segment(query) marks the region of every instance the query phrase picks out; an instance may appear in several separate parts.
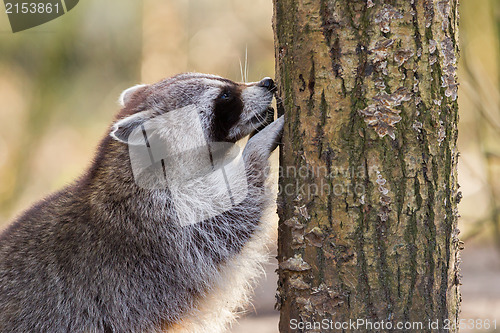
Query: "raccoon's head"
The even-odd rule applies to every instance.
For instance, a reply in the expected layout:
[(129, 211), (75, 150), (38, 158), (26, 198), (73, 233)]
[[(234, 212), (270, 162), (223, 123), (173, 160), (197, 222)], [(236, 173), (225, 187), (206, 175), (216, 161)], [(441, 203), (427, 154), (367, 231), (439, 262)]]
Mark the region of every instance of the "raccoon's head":
[(117, 117), (121, 118), (114, 124), (110, 135), (118, 141), (134, 145), (133, 132), (147, 124), (152, 124), (157, 136), (165, 138), (177, 137), (182, 142), (197, 141), (222, 142), (234, 142), (249, 134), (254, 130), (265, 123), (275, 87), (272, 79), (266, 78), (258, 82), (250, 83), (237, 83), (218, 76), (194, 73), (187, 73), (178, 75), (151, 85), (138, 85), (124, 91), (119, 99), (124, 108)]

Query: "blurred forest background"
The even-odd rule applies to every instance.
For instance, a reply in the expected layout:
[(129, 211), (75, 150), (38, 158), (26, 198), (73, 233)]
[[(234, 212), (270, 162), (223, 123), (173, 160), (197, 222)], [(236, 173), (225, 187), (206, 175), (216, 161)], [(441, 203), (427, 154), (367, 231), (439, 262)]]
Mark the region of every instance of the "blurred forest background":
[[(13, 35), (6, 14), (0, 14), (0, 229), (4, 228), (13, 218), (37, 200), (70, 182), (84, 171), (90, 162), (98, 142), (104, 135), (118, 107), (117, 99), (121, 91), (137, 83), (151, 83), (180, 72), (191, 71), (214, 73), (238, 81), (242, 80), (240, 65), (248, 58), (248, 81), (255, 81), (274, 74), (274, 54), (272, 24), (272, 4), (270, 0), (177, 0), (109, 1), (83, 0), (74, 9), (57, 19), (41, 26)], [(463, 253), (463, 295), (462, 318), (496, 319), (500, 327), (500, 179), (500, 0), (461, 0), (461, 59), (459, 68), (460, 90), (460, 148), (459, 175), (463, 198), (460, 205), (462, 238), (466, 243)], [(248, 328), (262, 332), (276, 332), (277, 313), (273, 312), (275, 281), (274, 266), (270, 263), (267, 276), (257, 290), (254, 305), (249, 311), (249, 316), (234, 327), (233, 332), (245, 332)]]

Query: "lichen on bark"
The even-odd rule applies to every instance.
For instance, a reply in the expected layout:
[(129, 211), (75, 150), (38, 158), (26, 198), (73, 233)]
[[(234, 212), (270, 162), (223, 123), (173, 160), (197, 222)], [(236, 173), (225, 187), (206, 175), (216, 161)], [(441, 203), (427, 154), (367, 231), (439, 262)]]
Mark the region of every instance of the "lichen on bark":
[[(375, 322), (423, 322), (422, 332), (430, 331), (427, 323), (438, 320), (442, 332), (445, 321), (457, 322), (460, 299), (459, 289), (457, 203), (459, 199), (456, 170), (458, 152), (456, 147), (458, 112), (456, 96), (456, 62), (458, 51), (458, 0), (397, 0), (387, 1), (353, 0), (274, 0), (274, 20), (279, 112), (285, 114), (286, 123), (281, 152), (281, 190), (278, 207), (280, 217), (278, 306), (281, 310), (280, 332), (291, 332), (290, 320), (295, 319), (304, 323), (331, 319), (335, 322), (363, 319)], [(288, 269), (292, 263), (308, 269)]]

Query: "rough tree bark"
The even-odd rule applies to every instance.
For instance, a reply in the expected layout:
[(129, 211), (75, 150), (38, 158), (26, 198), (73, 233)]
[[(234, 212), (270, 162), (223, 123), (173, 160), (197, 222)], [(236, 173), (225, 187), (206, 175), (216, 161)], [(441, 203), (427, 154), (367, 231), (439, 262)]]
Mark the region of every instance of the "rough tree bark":
[[(352, 331), (349, 321), (364, 320), (384, 331), (391, 325), (395, 331), (408, 331), (408, 326), (397, 329), (398, 322), (408, 325), (420, 332), (455, 331), (460, 301), (459, 246), (457, 223), (457, 205), (461, 197), (457, 182), (457, 125), (458, 119), (456, 66), (458, 50), (458, 0), (274, 0), (274, 21), (277, 82), (281, 99), (278, 112), (285, 114), (286, 123), (281, 152), (281, 170), (278, 212), (280, 217), (278, 306), (281, 310), (280, 332), (316, 332), (343, 331)], [(357, 331), (367, 331), (371, 326), (356, 326)]]

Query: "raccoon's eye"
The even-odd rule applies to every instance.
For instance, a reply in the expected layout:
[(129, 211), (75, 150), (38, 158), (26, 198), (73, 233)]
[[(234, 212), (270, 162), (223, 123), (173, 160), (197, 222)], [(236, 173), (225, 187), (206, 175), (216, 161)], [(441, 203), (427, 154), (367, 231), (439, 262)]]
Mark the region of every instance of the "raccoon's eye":
[(232, 99), (232, 94), (230, 92), (226, 91), (227, 92), (223, 92), (219, 97), (222, 101), (228, 101)]

